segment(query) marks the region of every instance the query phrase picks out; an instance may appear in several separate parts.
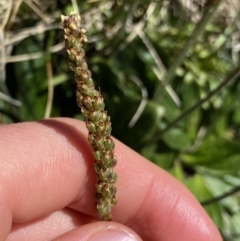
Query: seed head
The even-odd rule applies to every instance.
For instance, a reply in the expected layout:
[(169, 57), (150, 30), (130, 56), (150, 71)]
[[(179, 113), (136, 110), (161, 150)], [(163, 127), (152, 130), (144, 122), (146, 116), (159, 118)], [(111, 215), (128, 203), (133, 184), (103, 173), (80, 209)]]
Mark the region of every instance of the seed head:
[(86, 120), (86, 126), (89, 132), (88, 136), (88, 140), (93, 150), (93, 154), (95, 161), (94, 168), (98, 178), (98, 182), (96, 185), (96, 196), (97, 202), (96, 207), (101, 220), (110, 221), (112, 218), (111, 211), (113, 206), (117, 203), (116, 194), (116, 188), (114, 185), (117, 179), (117, 175), (112, 168), (116, 165), (117, 161), (114, 155), (114, 143), (110, 135), (112, 130), (110, 118), (104, 108), (105, 106), (103, 98), (100, 93), (96, 90), (92, 79), (92, 75), (84, 58), (85, 52), (82, 47), (85, 42), (87, 42), (86, 31), (85, 29), (80, 27), (80, 17), (73, 13), (67, 16), (61, 16), (62, 23), (64, 32), (65, 46), (68, 56), (68, 63), (71, 70), (75, 73), (76, 87), (76, 93), (77, 103), (81, 110), (82, 114)]

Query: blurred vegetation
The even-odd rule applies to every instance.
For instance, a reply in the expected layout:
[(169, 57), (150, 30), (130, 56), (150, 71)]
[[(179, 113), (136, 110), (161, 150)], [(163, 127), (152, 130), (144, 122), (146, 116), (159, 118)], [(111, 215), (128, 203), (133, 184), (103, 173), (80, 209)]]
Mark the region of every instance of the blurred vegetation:
[(35, 120), (41, 118), (64, 116), (83, 119), (76, 104), (74, 78), (67, 65), (59, 16), (80, 8), (83, 25), (88, 30), (89, 42), (86, 46), (87, 59), (95, 81), (105, 99), (107, 109), (111, 117), (113, 126), (113, 135), (161, 167), (165, 169), (186, 185), (203, 205), (220, 230), (225, 240), (240, 240), (240, 195), (240, 83), (238, 75), (240, 71), (240, 18), (240, 0), (211, 0), (207, 1), (187, 0), (161, 0), (157, 1), (143, 0), (124, 1), (120, 0), (89, 1), (45, 0), (2, 0), (0, 4), (0, 104), (1, 121), (9, 123)]

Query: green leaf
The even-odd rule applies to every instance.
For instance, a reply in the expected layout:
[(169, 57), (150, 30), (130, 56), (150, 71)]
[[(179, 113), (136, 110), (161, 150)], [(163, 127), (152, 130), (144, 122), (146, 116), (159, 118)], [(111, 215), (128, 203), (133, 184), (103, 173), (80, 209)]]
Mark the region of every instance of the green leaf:
[[(44, 58), (38, 58), (40, 59), (27, 60), (23, 62), (16, 63), (12, 64), (16, 75), (15, 89), (19, 89), (16, 97), (24, 104), (19, 108), (19, 114), (18, 114), (22, 121), (30, 120), (34, 120), (43, 118), (45, 110), (47, 99), (47, 91), (41, 91), (41, 86), (43, 85), (43, 81), (47, 81), (46, 67), (46, 63)], [(39, 45), (35, 44), (36, 38), (30, 37), (21, 42), (17, 47), (16, 54), (29, 53), (40, 51), (42, 51)]]
[[(68, 78), (69, 78), (67, 74), (58, 74), (60, 75), (53, 76), (52, 80), (53, 86), (53, 87), (57, 87), (55, 86), (59, 85), (68, 80)], [(47, 87), (48, 89), (48, 80), (44, 80), (43, 83), (43, 88), (42, 86), (41, 90), (46, 90)]]
[(171, 121), (177, 118), (181, 112), (167, 92), (166, 89), (163, 89), (161, 94), (160, 103), (162, 107), (163, 107), (165, 111), (165, 115), (163, 116), (167, 119), (165, 120)]
[(141, 154), (151, 161), (156, 164), (162, 168), (167, 169), (165, 170), (169, 169), (169, 168), (173, 162), (176, 156), (176, 154), (172, 152), (160, 153), (159, 155), (156, 145), (149, 145), (151, 146), (147, 146), (141, 150)]
[(217, 137), (212, 135), (205, 139), (199, 149), (195, 153), (187, 154), (181, 154), (181, 158), (184, 162), (189, 165), (198, 165), (207, 167), (218, 170), (223, 170), (221, 171), (227, 170), (227, 171), (231, 170), (237, 172), (240, 167), (240, 142), (231, 142), (222, 138)]
[[(199, 201), (207, 200), (213, 197), (206, 186), (202, 176), (198, 175), (194, 175), (194, 176), (185, 180), (184, 183), (186, 186), (194, 195)], [(209, 215), (213, 220), (218, 227), (220, 228), (222, 225), (222, 217), (220, 205), (217, 203), (213, 204), (212, 204), (205, 207), (205, 209)]]
[(181, 164), (179, 162), (175, 162), (174, 167), (171, 169), (170, 173), (176, 178), (180, 181), (183, 182), (185, 178), (184, 171)]
[[(213, 197), (216, 197), (230, 191), (234, 186), (229, 184), (224, 180), (220, 177), (219, 178), (215, 177), (207, 176), (203, 176), (203, 179), (208, 189), (211, 193)], [(239, 206), (238, 199), (235, 195), (231, 195), (219, 201), (219, 203), (225, 207), (232, 212), (236, 212), (239, 210)]]
[[(233, 227), (233, 233), (239, 233), (240, 235), (239, 231), (240, 223), (240, 214), (239, 213), (235, 213), (237, 214), (233, 215), (232, 219)], [(239, 239), (240, 241), (240, 236)]]
[(183, 150), (189, 147), (190, 146), (190, 142), (187, 135), (182, 130), (174, 128), (173, 128), (170, 130), (165, 134), (164, 134), (162, 138), (165, 143), (170, 147), (176, 150)]

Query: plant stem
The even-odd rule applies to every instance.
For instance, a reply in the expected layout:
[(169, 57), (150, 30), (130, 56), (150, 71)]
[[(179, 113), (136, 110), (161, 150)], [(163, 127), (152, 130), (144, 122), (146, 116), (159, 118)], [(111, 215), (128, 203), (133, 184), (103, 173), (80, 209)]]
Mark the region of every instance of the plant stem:
[(238, 187), (235, 187), (229, 191), (218, 196), (211, 198), (211, 199), (200, 202), (200, 203), (202, 206), (206, 206), (212, 204), (221, 200), (231, 195), (235, 194), (235, 193), (240, 191), (240, 186), (236, 186)]

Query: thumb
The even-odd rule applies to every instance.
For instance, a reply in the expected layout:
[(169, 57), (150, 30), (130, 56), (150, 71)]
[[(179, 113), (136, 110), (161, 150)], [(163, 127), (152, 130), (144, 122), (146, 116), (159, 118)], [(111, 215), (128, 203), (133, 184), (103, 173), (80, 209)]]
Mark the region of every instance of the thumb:
[(118, 223), (112, 222), (107, 222), (101, 221), (103, 222), (97, 222), (84, 225), (76, 229), (70, 231), (64, 234), (53, 240), (54, 241), (142, 241), (142, 240), (134, 231), (123, 225)]

